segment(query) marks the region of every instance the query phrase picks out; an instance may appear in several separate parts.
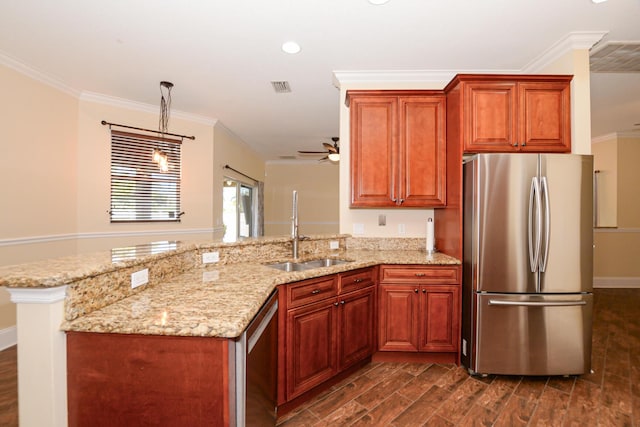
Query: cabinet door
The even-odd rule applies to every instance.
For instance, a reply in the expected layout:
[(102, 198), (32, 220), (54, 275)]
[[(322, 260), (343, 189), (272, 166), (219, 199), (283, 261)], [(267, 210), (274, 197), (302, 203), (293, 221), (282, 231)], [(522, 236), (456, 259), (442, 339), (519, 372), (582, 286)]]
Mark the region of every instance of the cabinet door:
[(382, 351), (418, 351), (418, 298), (419, 286), (399, 285), (392, 284), (390, 285), (380, 285), (379, 290), (379, 344), (378, 349)]
[(397, 184), (397, 151), (396, 147), (397, 111), (397, 97), (373, 96), (353, 97), (350, 104), (351, 114), (350, 164), (351, 168), (351, 207), (373, 207), (396, 206), (394, 199), (398, 197), (394, 188)]
[(372, 286), (367, 288), (345, 294), (339, 297), (339, 311), (338, 318), (339, 329), (338, 352), (339, 370), (343, 370), (364, 359), (372, 355), (374, 351), (374, 342), (375, 288)]
[(335, 299), (316, 303), (287, 311), (287, 336), (286, 340), (287, 356), (287, 381), (287, 399), (290, 400), (331, 378), (337, 371), (336, 336), (337, 322), (336, 324), (337, 303)]
[(515, 82), (465, 82), (463, 105), (464, 104), (463, 120), (464, 138), (464, 150), (468, 152), (476, 152), (513, 151), (517, 149), (513, 145), (517, 139), (517, 91)]
[(521, 150), (537, 152), (571, 152), (570, 111), (570, 82), (547, 82), (541, 83), (525, 82), (518, 84), (519, 92), (519, 117), (520, 127), (519, 142)]
[(399, 179), (398, 194), (400, 205), (406, 207), (444, 206), (446, 202), (446, 141), (445, 128), (446, 109), (444, 96), (431, 96), (427, 97), (399, 97), (400, 120), (399, 137)]
[(458, 350), (459, 323), (458, 319), (459, 291), (459, 287), (455, 285), (439, 285), (435, 286), (427, 285), (421, 287), (420, 291), (420, 341), (419, 345), (420, 351), (443, 352), (452, 352)]

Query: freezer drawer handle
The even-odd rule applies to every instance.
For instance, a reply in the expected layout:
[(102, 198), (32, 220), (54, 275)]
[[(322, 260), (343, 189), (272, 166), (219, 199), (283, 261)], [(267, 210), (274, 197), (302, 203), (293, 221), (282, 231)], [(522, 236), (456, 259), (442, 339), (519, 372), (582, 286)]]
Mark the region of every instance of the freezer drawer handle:
[(489, 305), (515, 306), (531, 306), (535, 307), (554, 306), (572, 306), (587, 305), (586, 301), (549, 301), (545, 302), (525, 301), (518, 301), (496, 300), (489, 300)]

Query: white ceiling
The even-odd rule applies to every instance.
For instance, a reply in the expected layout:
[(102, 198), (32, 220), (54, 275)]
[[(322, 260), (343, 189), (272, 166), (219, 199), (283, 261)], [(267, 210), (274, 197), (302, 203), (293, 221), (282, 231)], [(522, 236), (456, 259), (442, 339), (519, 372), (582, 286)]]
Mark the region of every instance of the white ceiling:
[[(613, 0), (597, 5), (588, 0), (393, 0), (382, 6), (373, 6), (365, 0), (125, 0), (95, 1), (66, 0), (1, 0), (0, 5), (0, 56), (19, 62), (76, 91), (101, 94), (159, 106), (159, 82), (164, 79), (174, 83), (172, 109), (221, 121), (225, 126), (268, 159), (294, 154), (297, 150), (314, 150), (339, 132), (339, 92), (332, 83), (333, 71), (492, 71), (521, 70), (560, 39), (575, 31), (609, 31), (604, 40), (640, 40), (640, 0)], [(630, 74), (593, 74), (593, 136), (621, 130), (631, 130), (640, 119), (640, 73)], [(286, 40), (296, 40), (303, 49), (297, 56), (283, 53), (279, 47)], [(289, 81), (293, 92), (276, 95), (270, 81)]]

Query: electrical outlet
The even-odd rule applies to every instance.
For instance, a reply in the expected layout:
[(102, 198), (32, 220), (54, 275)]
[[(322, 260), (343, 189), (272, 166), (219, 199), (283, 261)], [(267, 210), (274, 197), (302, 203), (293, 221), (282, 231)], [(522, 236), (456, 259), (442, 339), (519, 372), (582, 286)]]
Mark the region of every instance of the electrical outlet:
[(202, 262), (203, 264), (219, 262), (219, 253), (220, 252), (216, 251), (215, 252), (211, 252), (205, 253), (202, 254)]
[(131, 285), (132, 289), (136, 288), (137, 287), (148, 283), (149, 279), (149, 272), (148, 268), (145, 268), (145, 269), (135, 272), (131, 274)]
[(331, 241), (330, 240), (329, 245), (330, 250), (335, 250), (339, 249), (339, 241)]
[(404, 235), (406, 231), (405, 229), (405, 225), (404, 223), (400, 223), (399, 225), (398, 223), (398, 234), (400, 235)]
[(353, 234), (356, 235), (360, 235), (364, 234), (364, 224), (360, 223), (353, 223)]
[(211, 271), (207, 271), (203, 272), (202, 278), (203, 282), (209, 282), (219, 280), (219, 271), (215, 270)]
[(386, 226), (386, 215), (382, 214), (381, 213), (378, 217), (378, 225), (381, 226)]

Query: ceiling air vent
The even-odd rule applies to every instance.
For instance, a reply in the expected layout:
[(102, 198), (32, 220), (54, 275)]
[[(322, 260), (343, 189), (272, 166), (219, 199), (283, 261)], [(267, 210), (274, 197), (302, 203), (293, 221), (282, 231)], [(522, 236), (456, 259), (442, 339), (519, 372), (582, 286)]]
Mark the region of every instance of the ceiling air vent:
[(619, 73), (640, 72), (640, 41), (631, 41), (623, 42), (611, 41), (600, 45), (595, 46), (590, 53), (590, 70), (593, 72), (614, 72)]
[(288, 81), (271, 81), (271, 83), (276, 93), (286, 93), (291, 92), (291, 88)]

